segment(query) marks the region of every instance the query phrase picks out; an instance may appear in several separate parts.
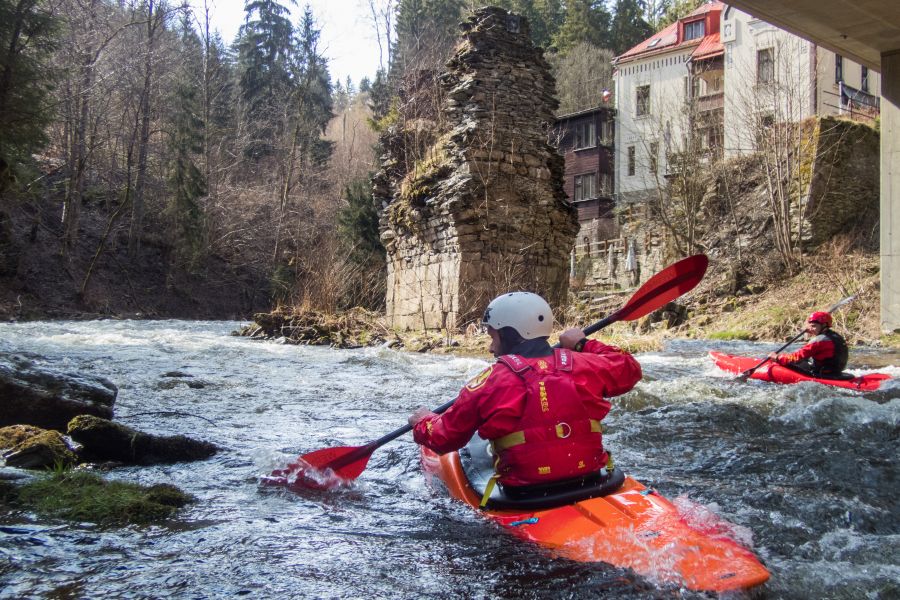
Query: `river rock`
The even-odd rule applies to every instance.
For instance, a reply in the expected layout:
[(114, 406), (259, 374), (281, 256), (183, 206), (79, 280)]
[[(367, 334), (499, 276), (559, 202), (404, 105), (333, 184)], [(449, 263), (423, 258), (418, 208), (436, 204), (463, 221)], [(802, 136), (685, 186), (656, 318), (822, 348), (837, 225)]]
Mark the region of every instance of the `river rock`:
[(76, 441), (84, 446), (83, 455), (92, 460), (118, 461), (127, 464), (147, 465), (152, 464), (199, 460), (210, 457), (218, 451), (218, 447), (210, 442), (195, 440), (181, 435), (171, 436), (157, 436), (141, 432), (129, 427), (101, 418), (89, 415), (75, 417), (68, 425), (68, 433)]
[(111, 418), (117, 393), (117, 387), (105, 378), (87, 375), (57, 371), (35, 366), (33, 362), (24, 356), (6, 354), (0, 356), (0, 426), (26, 424), (65, 432), (66, 425), (73, 417), (84, 414), (94, 415), (104, 418)]
[(687, 307), (675, 302), (670, 302), (662, 307), (644, 317), (639, 321), (638, 330), (642, 333), (647, 333), (655, 328), (662, 327), (669, 329), (682, 324), (687, 321), (688, 315)]
[(32, 469), (52, 468), (58, 466), (70, 466), (78, 463), (78, 458), (69, 446), (66, 440), (57, 430), (42, 430), (31, 427), (28, 431), (22, 432), (27, 437), (2, 454), (7, 466), (14, 467)]
[(46, 430), (30, 425), (13, 425), (0, 428), (0, 452), (9, 450), (26, 440), (35, 436)]

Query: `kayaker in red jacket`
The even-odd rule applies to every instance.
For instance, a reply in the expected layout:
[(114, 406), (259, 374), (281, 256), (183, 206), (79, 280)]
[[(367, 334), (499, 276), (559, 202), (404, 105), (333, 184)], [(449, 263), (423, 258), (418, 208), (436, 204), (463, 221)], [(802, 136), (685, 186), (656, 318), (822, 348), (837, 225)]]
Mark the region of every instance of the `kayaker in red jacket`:
[(628, 353), (595, 340), (588, 340), (580, 328), (567, 329), (560, 336), (561, 348), (553, 350), (547, 340), (552, 330), (553, 318), (550, 306), (539, 295), (516, 291), (494, 299), (486, 309), (483, 320), (491, 339), (490, 351), (499, 360), (467, 383), (451, 407), (440, 416), (421, 406), (409, 418), (416, 442), (441, 454), (457, 450), (465, 445), (476, 431), (493, 446), (498, 481), (506, 487), (527, 486), (579, 479), (598, 474), (609, 463), (609, 455), (603, 448), (600, 422), (610, 410), (608, 397), (620, 395), (632, 389), (642, 376), (638, 362)]
[(769, 353), (769, 358), (784, 366), (818, 377), (834, 377), (839, 376), (846, 366), (848, 359), (848, 349), (845, 341), (840, 335), (831, 329), (832, 317), (830, 313), (822, 311), (818, 311), (811, 314), (806, 323), (806, 333), (810, 340), (807, 344), (795, 352), (791, 353)]

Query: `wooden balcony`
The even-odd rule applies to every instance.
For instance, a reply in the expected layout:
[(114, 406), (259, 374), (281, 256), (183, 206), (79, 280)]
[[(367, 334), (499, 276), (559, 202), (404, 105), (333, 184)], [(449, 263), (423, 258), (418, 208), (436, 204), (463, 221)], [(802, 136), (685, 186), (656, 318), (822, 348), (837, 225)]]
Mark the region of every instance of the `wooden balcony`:
[(717, 93), (701, 96), (697, 100), (697, 110), (700, 112), (705, 112), (718, 109), (724, 109), (724, 92), (719, 92)]

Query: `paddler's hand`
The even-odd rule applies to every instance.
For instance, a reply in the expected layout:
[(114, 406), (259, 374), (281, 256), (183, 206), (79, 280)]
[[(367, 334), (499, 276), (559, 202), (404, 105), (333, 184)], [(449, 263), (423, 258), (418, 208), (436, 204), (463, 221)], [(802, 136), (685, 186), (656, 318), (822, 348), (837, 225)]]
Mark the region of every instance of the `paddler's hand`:
[(769, 359), (777, 362), (778, 357), (778, 353), (774, 352), (770, 352), (768, 355), (768, 357)]
[(579, 352), (583, 346), (580, 342), (586, 338), (583, 330), (578, 328), (570, 328), (561, 333), (559, 339), (560, 347), (568, 349), (573, 349)]
[(420, 405), (408, 418), (408, 422), (411, 427), (415, 427), (418, 422), (424, 419), (429, 418), (437, 415), (426, 407)]

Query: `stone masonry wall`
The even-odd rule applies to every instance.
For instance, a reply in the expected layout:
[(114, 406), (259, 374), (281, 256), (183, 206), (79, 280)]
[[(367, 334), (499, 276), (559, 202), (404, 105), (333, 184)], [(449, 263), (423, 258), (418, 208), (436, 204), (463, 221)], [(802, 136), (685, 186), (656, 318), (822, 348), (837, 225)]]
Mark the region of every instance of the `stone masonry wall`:
[[(555, 84), (541, 51), (531, 44), (527, 21), (500, 8), (480, 8), (461, 26), (462, 36), (443, 74), (436, 80), (421, 76), (408, 86), (398, 110), (397, 121), (382, 137), (382, 168), (373, 180), (374, 195), (380, 208), (380, 227), (388, 258), (387, 314), (394, 327), (410, 329), (462, 327), (480, 317), (485, 305), (494, 296), (507, 291), (526, 290), (543, 294), (554, 307), (564, 303), (568, 292), (569, 257), (578, 229), (576, 211), (566, 202), (563, 187), (564, 161), (548, 140), (556, 106)], [(436, 95), (441, 100), (438, 114), (421, 107), (433, 106)]]
[(877, 218), (880, 193), (879, 147), (880, 141), (878, 131), (866, 124), (832, 117), (824, 117), (818, 120), (815, 158), (813, 162), (804, 220), (805, 227), (804, 243), (809, 248), (813, 248), (860, 223), (871, 222)]

